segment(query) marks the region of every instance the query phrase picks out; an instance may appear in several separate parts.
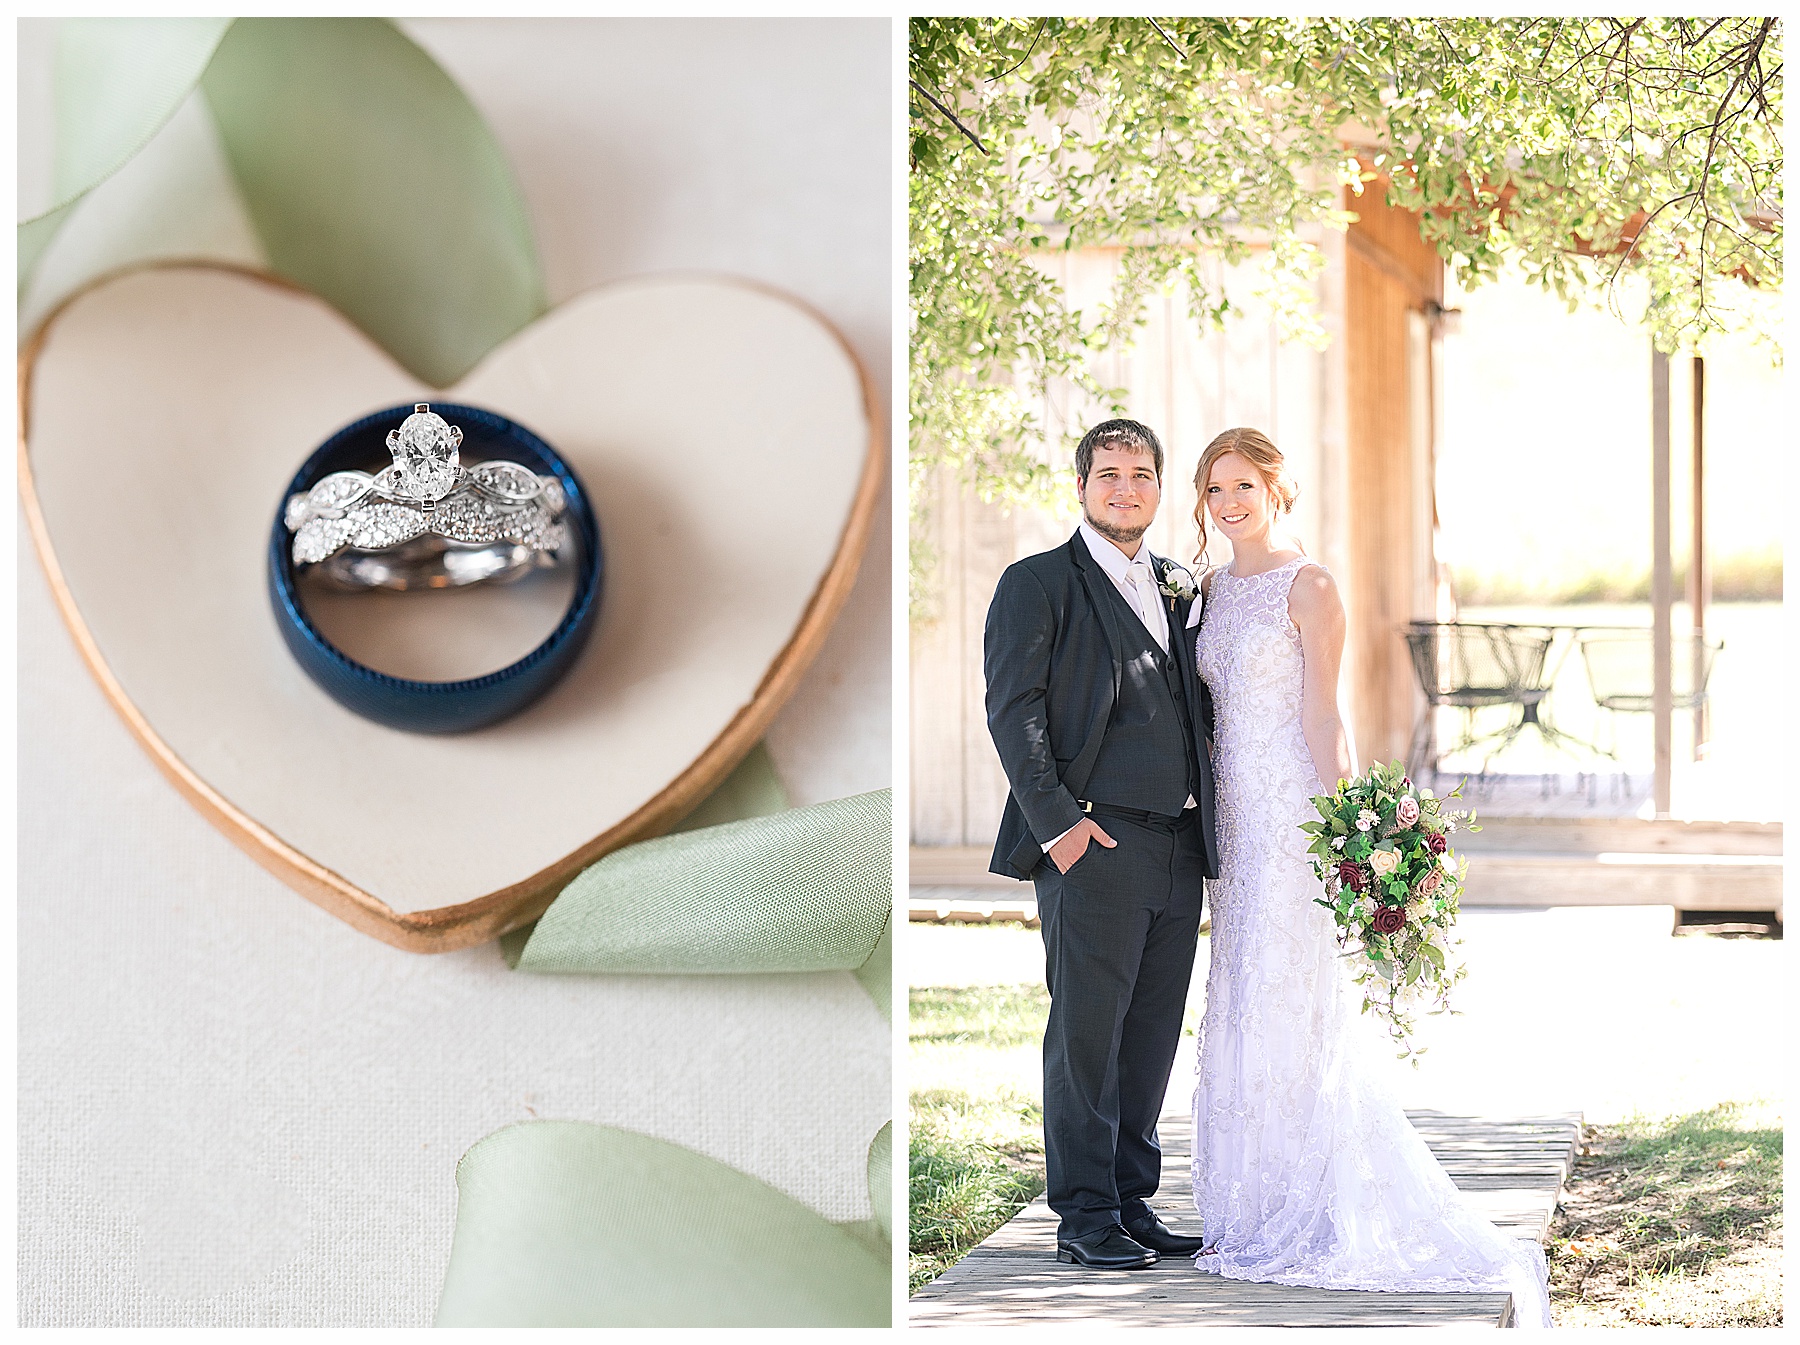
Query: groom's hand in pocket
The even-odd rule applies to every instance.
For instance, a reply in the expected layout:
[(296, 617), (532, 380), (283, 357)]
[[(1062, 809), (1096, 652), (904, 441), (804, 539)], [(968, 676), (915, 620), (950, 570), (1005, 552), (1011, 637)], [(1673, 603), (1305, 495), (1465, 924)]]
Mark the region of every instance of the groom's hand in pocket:
[(1048, 852), (1050, 858), (1060, 873), (1067, 874), (1086, 853), (1090, 839), (1107, 848), (1115, 848), (1117, 843), (1090, 818), (1085, 818), (1055, 843)]

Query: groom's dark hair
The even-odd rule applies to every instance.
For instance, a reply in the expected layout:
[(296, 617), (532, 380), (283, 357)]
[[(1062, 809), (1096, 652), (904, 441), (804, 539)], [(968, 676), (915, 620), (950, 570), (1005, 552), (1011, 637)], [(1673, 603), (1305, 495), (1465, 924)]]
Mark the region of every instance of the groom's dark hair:
[(1101, 447), (1110, 447), (1132, 452), (1147, 452), (1152, 455), (1159, 482), (1163, 472), (1164, 451), (1155, 433), (1143, 424), (1129, 419), (1111, 419), (1094, 426), (1083, 437), (1076, 448), (1075, 469), (1078, 481), (1085, 483), (1091, 471), (1094, 452)]

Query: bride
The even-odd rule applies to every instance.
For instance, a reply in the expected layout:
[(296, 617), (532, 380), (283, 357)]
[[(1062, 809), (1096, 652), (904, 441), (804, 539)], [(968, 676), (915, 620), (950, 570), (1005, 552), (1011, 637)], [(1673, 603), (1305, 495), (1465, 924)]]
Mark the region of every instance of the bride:
[(1384, 1081), (1374, 1033), (1361, 1023), (1328, 912), (1312, 903), (1318, 890), (1298, 824), (1315, 816), (1310, 799), (1355, 770), (1335, 698), (1346, 622), (1335, 582), (1275, 526), (1298, 494), (1277, 448), (1257, 430), (1240, 428), (1221, 433), (1204, 451), (1196, 475), (1196, 521), (1203, 555), (1209, 521), (1232, 543), (1232, 562), (1205, 573), (1193, 616), (1199, 672), (1213, 695), (1221, 877), (1209, 884), (1213, 934), (1194, 1101), (1193, 1192), (1208, 1244), (1195, 1261), (1201, 1269), (1238, 1279), (1342, 1289), (1424, 1292), (1511, 1291), (1518, 1325), (1550, 1326), (1545, 1257), (1534, 1241), (1506, 1236), (1470, 1209), (1409, 1122)]

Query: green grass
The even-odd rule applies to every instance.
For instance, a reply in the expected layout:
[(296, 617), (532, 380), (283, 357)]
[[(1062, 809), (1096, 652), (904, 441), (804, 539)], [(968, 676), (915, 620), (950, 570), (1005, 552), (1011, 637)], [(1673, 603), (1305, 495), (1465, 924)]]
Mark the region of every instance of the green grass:
[(1041, 984), (957, 988), (914, 988), (910, 995), (911, 1076), (909, 1194), (910, 1292), (946, 1270), (1044, 1189), (1040, 1049), (1049, 996)]
[[(1648, 567), (1621, 563), (1548, 578), (1522, 577), (1513, 570), (1479, 570), (1463, 566), (1452, 567), (1458, 600), (1465, 606), (1559, 605), (1591, 603), (1641, 603), (1649, 601), (1651, 577)], [(1783, 559), (1780, 545), (1770, 545), (1711, 558), (1711, 595), (1714, 602), (1780, 601), (1783, 595)], [(1685, 593), (1687, 564), (1685, 558), (1677, 558), (1674, 565), (1674, 592)]]
[(1666, 1118), (1636, 1118), (1616, 1126), (1589, 1127), (1550, 1237), (1552, 1306), (1559, 1325), (1735, 1327), (1781, 1325), (1783, 1132), (1772, 1108), (1728, 1102), (1702, 1112)]
[(1043, 985), (1024, 984), (970, 987), (928, 987), (911, 989), (909, 1037), (915, 1043), (971, 1045), (987, 1048), (1040, 1043), (1049, 1010), (1049, 993)]

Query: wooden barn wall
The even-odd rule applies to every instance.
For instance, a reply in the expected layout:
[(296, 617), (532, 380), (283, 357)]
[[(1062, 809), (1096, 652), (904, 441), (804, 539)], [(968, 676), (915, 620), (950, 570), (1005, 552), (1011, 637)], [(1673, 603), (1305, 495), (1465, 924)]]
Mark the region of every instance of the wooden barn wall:
[(1346, 699), (1360, 764), (1404, 757), (1421, 704), (1402, 631), (1407, 621), (1433, 616), (1435, 561), (1431, 554), (1431, 337), (1423, 315), (1427, 303), (1442, 300), (1442, 266), (1434, 250), (1420, 240), (1415, 216), (1380, 203), (1385, 184), (1377, 182), (1362, 197), (1346, 203), (1362, 217), (1351, 227), (1344, 251), (1344, 349), (1347, 414), (1344, 481), (1347, 509), (1346, 572), (1342, 577), (1349, 629), (1346, 644)]
[[(1207, 441), (1226, 428), (1248, 424), (1263, 430), (1282, 448), (1303, 487), (1293, 526), (1310, 552), (1336, 569), (1342, 562), (1343, 509), (1330, 506), (1335, 474), (1327, 457), (1341, 457), (1342, 415), (1332, 401), (1343, 389), (1331, 363), (1338, 355), (1278, 341), (1272, 320), (1255, 309), (1221, 333), (1198, 330), (1180, 294), (1151, 299), (1149, 320), (1130, 350), (1109, 351), (1095, 362), (1101, 383), (1126, 389), (1127, 414), (1155, 428), (1166, 448), (1163, 504), (1148, 539), (1154, 552), (1189, 562), (1195, 549), (1193, 473)], [(935, 551), (936, 619), (913, 630), (910, 644), (911, 842), (923, 846), (990, 846), (1008, 788), (986, 730), (982, 672), (982, 636), (987, 607), (1001, 572), (1010, 562), (1066, 541), (1080, 517), (1073, 495), (1061, 511), (1002, 510), (940, 476), (927, 487), (928, 536)], [(1096, 302), (1108, 292), (1118, 259), (1116, 250), (1092, 249), (1059, 256), (1055, 272), (1075, 304)], [(1081, 428), (1099, 418), (1099, 410), (1059, 393), (1041, 410), (1048, 424)], [(1254, 277), (1216, 273), (1248, 307)], [(1214, 536), (1210, 561), (1228, 562), (1230, 549)]]

